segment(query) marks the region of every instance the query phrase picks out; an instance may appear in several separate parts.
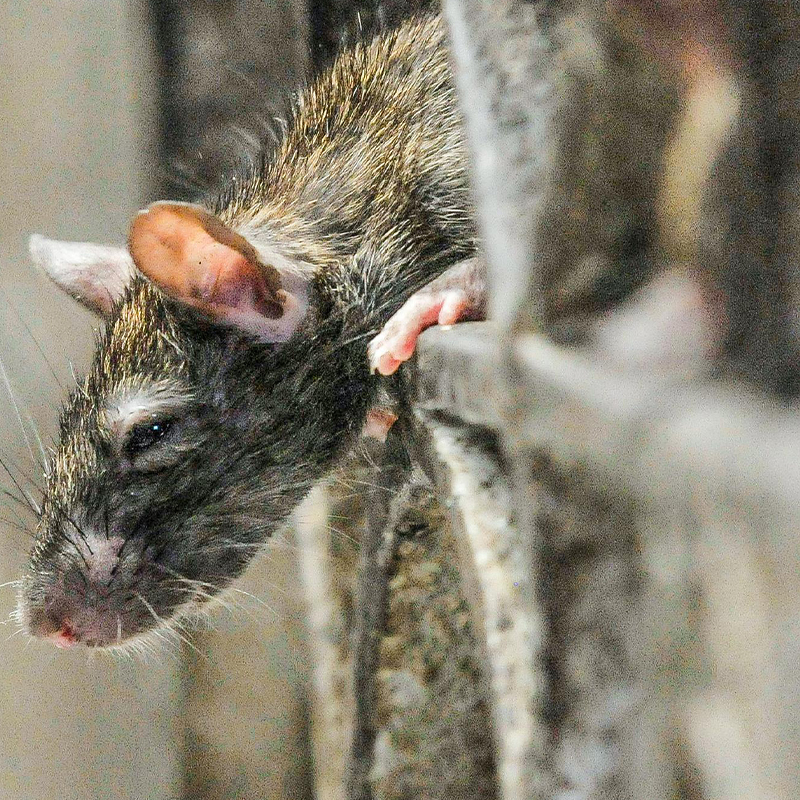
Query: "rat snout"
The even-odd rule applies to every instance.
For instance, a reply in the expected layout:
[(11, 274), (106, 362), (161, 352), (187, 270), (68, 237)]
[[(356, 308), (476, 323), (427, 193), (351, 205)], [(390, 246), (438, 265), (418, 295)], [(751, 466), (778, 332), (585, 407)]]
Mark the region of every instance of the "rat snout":
[(92, 647), (107, 647), (124, 644), (137, 635), (167, 624), (176, 609), (191, 602), (196, 593), (179, 572), (163, 564), (159, 558), (164, 548), (147, 542), (143, 537), (106, 536), (92, 531), (88, 528), (68, 530), (68, 537), (61, 528), (56, 550), (40, 553), (34, 561), (22, 593), (20, 615), (31, 635), (48, 640), (62, 649), (82, 644)]
[(57, 647), (69, 647), (80, 643), (90, 646), (107, 646), (116, 644), (147, 627), (149, 616), (139, 600), (141, 596), (135, 589), (141, 570), (141, 548), (132, 545), (121, 537), (107, 537), (90, 534), (73, 541), (58, 561), (58, 567), (40, 573), (30, 584), (23, 601), (24, 615), (31, 635), (52, 641)]
[(84, 582), (79, 570), (75, 567), (46, 589), (40, 602), (28, 604), (28, 627), (32, 635), (52, 641), (57, 647), (69, 647), (81, 643), (90, 646), (105, 646), (120, 641), (126, 634), (126, 610), (115, 595), (92, 583)]

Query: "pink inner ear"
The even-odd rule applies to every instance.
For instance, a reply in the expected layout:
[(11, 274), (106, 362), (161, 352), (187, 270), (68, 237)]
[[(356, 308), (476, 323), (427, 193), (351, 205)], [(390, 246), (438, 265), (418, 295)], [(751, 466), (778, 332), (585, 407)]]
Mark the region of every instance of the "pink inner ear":
[(211, 315), (229, 321), (255, 315), (275, 320), (283, 315), (283, 308), (278, 295), (279, 278), (275, 269), (258, 262), (256, 251), (241, 237), (203, 209), (188, 204), (156, 203), (135, 218), (129, 239), (131, 255), (140, 271), (170, 295)]
[(281, 315), (281, 306), (270, 292), (258, 267), (237, 251), (208, 237), (210, 241), (203, 244), (197, 243), (197, 247), (189, 251), (185, 257), (188, 262), (197, 265), (195, 276), (198, 282), (191, 287), (196, 291), (195, 297), (201, 304), (225, 310), (235, 310), (239, 312), (255, 312), (269, 318), (275, 318)]

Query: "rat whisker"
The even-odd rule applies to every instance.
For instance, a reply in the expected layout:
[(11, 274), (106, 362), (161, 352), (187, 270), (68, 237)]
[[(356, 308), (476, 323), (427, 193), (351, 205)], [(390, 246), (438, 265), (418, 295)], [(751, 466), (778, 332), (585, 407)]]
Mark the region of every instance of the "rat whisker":
[[(148, 611), (163, 631), (174, 630), (170, 627), (169, 623), (159, 616), (152, 606), (138, 591), (135, 595)], [(202, 658), (207, 659), (208, 657), (204, 654), (185, 636), (175, 631), (181, 641), (182, 641)], [(151, 630), (155, 635), (159, 635), (160, 631), (156, 628)]]
[(7, 489), (0, 487), (0, 493), (9, 499), (21, 506), (27, 511), (31, 511), (30, 505), (27, 502), (11, 492)]
[[(108, 501), (103, 504), (103, 514), (104, 532), (106, 540), (110, 539), (109, 511), (109, 506)], [(122, 549), (121, 546), (117, 555), (118, 559)]]
[(10, 528), (24, 533), (30, 537), (35, 537), (35, 532), (25, 525), (20, 522), (11, 521), (4, 517), (0, 517), (0, 524), (6, 525)]
[[(279, 618), (282, 616), (274, 608), (261, 598), (245, 590), (230, 586), (229, 591), (239, 594), (250, 599), (269, 611), (275, 618)], [(273, 584), (272, 587), (284, 592), (288, 595), (288, 592)]]
[(45, 350), (27, 323), (23, 315), (17, 307), (17, 304), (12, 302), (5, 290), (0, 289), (0, 294), (2, 294), (6, 302), (7, 307), (11, 309), (35, 346), (42, 357), (45, 364), (48, 368), (58, 388), (63, 391), (64, 387), (59, 378)]
[(333, 526), (334, 525), (327, 524), (325, 527), (329, 533), (335, 534), (345, 541), (358, 546), (360, 543), (358, 539)]
[(202, 586), (214, 590), (218, 590), (220, 587), (216, 584), (206, 581), (201, 581), (197, 579), (189, 578), (175, 570), (168, 567), (164, 564), (156, 563), (156, 567), (169, 574), (179, 581), (187, 583), (193, 586)]
[[(121, 645), (120, 650), (130, 653), (132, 658), (140, 659), (140, 663), (147, 665), (150, 658), (157, 660), (161, 659), (165, 654), (171, 655), (171, 650), (160, 649), (152, 638), (146, 638), (142, 637)], [(117, 647), (111, 646), (110, 650), (116, 651)]]
[(359, 443), (358, 451), (361, 456), (371, 468), (374, 472), (380, 472), (381, 468), (379, 464), (374, 459), (372, 453), (370, 453), (369, 448), (363, 440)]
[[(83, 563), (87, 572), (91, 570), (89, 563), (75, 540), (73, 540), (66, 532), (63, 534), (65, 539), (72, 547), (75, 553)], [(82, 570), (78, 570), (78, 573), (82, 579), (87, 589), (88, 587), (88, 581)]]
[[(353, 518), (352, 514), (338, 514), (331, 512), (327, 514), (328, 519), (338, 521), (351, 521)], [(343, 498), (346, 499), (351, 499), (353, 495)]]
[[(34, 490), (39, 494), (43, 494), (43, 488), (37, 477), (32, 474), (25, 468), (20, 465), (7, 449), (2, 455), (17, 475), (27, 483)], [(37, 474), (44, 470), (37, 467)]]
[(71, 516), (66, 511), (63, 506), (59, 508), (59, 513), (71, 524), (83, 541), (90, 555), (95, 555), (89, 543), (87, 534), (83, 530)]
[[(8, 642), (10, 640), (20, 634), (24, 634), (24, 628), (20, 627), (8, 636), (6, 637), (4, 641)], [(29, 641), (33, 640), (30, 636)]]
[(222, 609), (233, 617), (239, 612), (244, 613), (250, 617), (250, 610), (235, 598), (231, 596), (233, 590), (229, 587), (213, 594), (207, 592), (200, 588), (192, 588), (186, 587), (188, 592), (192, 592), (195, 600), (202, 600), (202, 605), (195, 606), (194, 611), (200, 614), (207, 615), (218, 609)]
[(397, 490), (390, 487), (383, 486), (377, 483), (364, 480), (353, 479), (353, 486), (362, 486), (367, 488), (379, 490), (393, 495), (397, 495)]
[(238, 542), (234, 540), (215, 540), (215, 544), (211, 546), (206, 545), (202, 548), (204, 553), (222, 552), (229, 550), (243, 550), (257, 552), (265, 547), (267, 543), (258, 542), (254, 543)]
[[(187, 616), (179, 616), (174, 619), (173, 624), (176, 633), (179, 631), (183, 633), (190, 634), (194, 631), (186, 624), (190, 621)], [(206, 624), (213, 628), (210, 618), (206, 617)]]
[(14, 408), (21, 431), (32, 461), (35, 467), (37, 463), (27, 433), (9, 378), (2, 357), (0, 357), (0, 375), (3, 381)]
[(34, 434), (41, 456), (41, 460), (38, 465), (43, 470), (45, 469), (48, 460), (38, 427), (35, 421), (29, 412), (25, 411), (25, 416)]
[[(166, 635), (166, 628), (153, 628), (148, 631), (149, 639), (142, 642), (147, 641), (150, 646), (152, 655), (156, 656), (164, 652), (173, 652), (174, 641)], [(156, 646), (156, 641), (161, 644), (162, 649), (160, 652)]]
[(41, 510), (38, 504), (30, 497), (11, 471), (3, 459), (0, 457), (0, 465), (9, 477), (16, 488), (25, 499), (30, 509), (35, 513), (37, 517), (41, 516)]
[[(257, 598), (242, 590), (231, 587), (222, 588), (216, 585), (183, 577), (174, 571), (169, 571), (174, 575), (177, 582), (182, 585), (177, 588), (182, 588), (186, 593), (203, 600), (203, 607), (195, 607), (194, 612), (207, 614), (217, 608), (222, 608), (233, 616), (237, 612), (242, 612), (250, 616), (250, 610), (241, 603), (236, 601), (231, 595), (239, 593), (260, 602)], [(207, 591), (205, 587), (210, 587), (214, 593)]]
[[(178, 591), (185, 595), (188, 595), (191, 601), (199, 598), (205, 600), (213, 600), (217, 599), (218, 595), (209, 593), (200, 587), (188, 585), (179, 585), (174, 587)], [(170, 583), (165, 581), (166, 585), (170, 585)]]

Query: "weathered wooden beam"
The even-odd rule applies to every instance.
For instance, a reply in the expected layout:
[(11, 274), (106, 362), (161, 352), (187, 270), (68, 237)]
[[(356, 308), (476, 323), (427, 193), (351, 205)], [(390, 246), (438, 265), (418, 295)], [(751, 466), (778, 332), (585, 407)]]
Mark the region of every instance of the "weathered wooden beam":
[(444, 12), (449, 27), (456, 79), (472, 154), (473, 179), (478, 211), (477, 216), (490, 274), (490, 315), (502, 327), (518, 326), (539, 328), (541, 314), (538, 305), (540, 278), (534, 258), (541, 208), (554, 150), (544, 145), (552, 134), (550, 123), (554, 105), (551, 77), (552, 52), (538, 25), (536, 4), (510, 0), (445, 0)]
[[(793, 408), (752, 389), (708, 381), (699, 382), (608, 367), (593, 357), (590, 351), (559, 347), (540, 335), (517, 337), (515, 362), (521, 384), (519, 415), (521, 424), (512, 434), (521, 443), (550, 446), (586, 463), (604, 475), (617, 475), (617, 485), (638, 496), (648, 496), (655, 467), (665, 460), (683, 472), (689, 463), (720, 483), (734, 481), (739, 490), (760, 497), (768, 496), (800, 513), (800, 498), (795, 490), (800, 483), (800, 421)], [(500, 430), (503, 423), (491, 388), (500, 374), (498, 329), (491, 323), (465, 323), (452, 330), (430, 329), (421, 336), (417, 364), (418, 405), (427, 411), (441, 411), (473, 424)], [(568, 417), (570, 424), (556, 424), (555, 413)]]
[(395, 553), (397, 538), (396, 529), (399, 518), (411, 501), (408, 461), (401, 444), (395, 435), (390, 434), (380, 467), (375, 476), (375, 484), (369, 492), (369, 516), (362, 540), (358, 566), (352, 638), (353, 658), (353, 689), (355, 716), (350, 767), (347, 782), (349, 800), (371, 800), (373, 796), (371, 773), (375, 754), (375, 743), (378, 730), (378, 672), (380, 660), (380, 648), (388, 610), (390, 569)]
[(511, 493), (507, 476), (508, 466), (494, 434), (446, 415), (421, 412), (420, 416), (431, 437), (431, 446), (440, 463), (438, 486), (442, 496), (449, 499), (457, 536), (461, 581), (469, 590), (473, 623), (482, 640), (481, 650), (487, 686), (480, 686), (491, 710), (500, 794), (503, 800), (524, 800), (539, 796), (548, 776), (540, 761), (542, 729), (538, 703), (543, 691), (542, 672), (535, 656), (541, 649), (543, 619), (531, 610), (535, 588), (524, 540), (525, 534), (512, 520)]

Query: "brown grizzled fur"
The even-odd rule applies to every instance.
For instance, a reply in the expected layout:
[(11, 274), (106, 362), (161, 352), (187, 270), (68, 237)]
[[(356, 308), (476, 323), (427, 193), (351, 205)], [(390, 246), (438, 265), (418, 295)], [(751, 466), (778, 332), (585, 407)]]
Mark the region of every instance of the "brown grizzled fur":
[[(57, 632), (65, 619), (87, 644), (110, 645), (178, 616), (217, 592), (241, 572), (262, 542), (283, 522), (315, 481), (329, 471), (358, 435), (377, 390), (377, 379), (368, 373), (366, 343), (411, 293), (475, 249), (460, 122), (439, 20), (427, 17), (347, 52), (298, 99), (283, 142), (256, 167), (236, 180), (212, 205), (223, 220), (236, 228), (266, 233), (279, 255), (314, 268), (308, 320), (280, 349), (209, 321), (191, 308), (168, 298), (137, 276), (109, 316), (90, 371), (64, 407), (58, 451), (49, 470), (38, 533), (21, 596), (22, 617), (30, 629), (42, 635)], [(136, 461), (115, 446), (103, 416), (109, 404), (140, 390), (171, 402), (169, 430), (157, 447)], [(110, 572), (95, 560), (89, 543), (99, 536), (122, 544)]]

